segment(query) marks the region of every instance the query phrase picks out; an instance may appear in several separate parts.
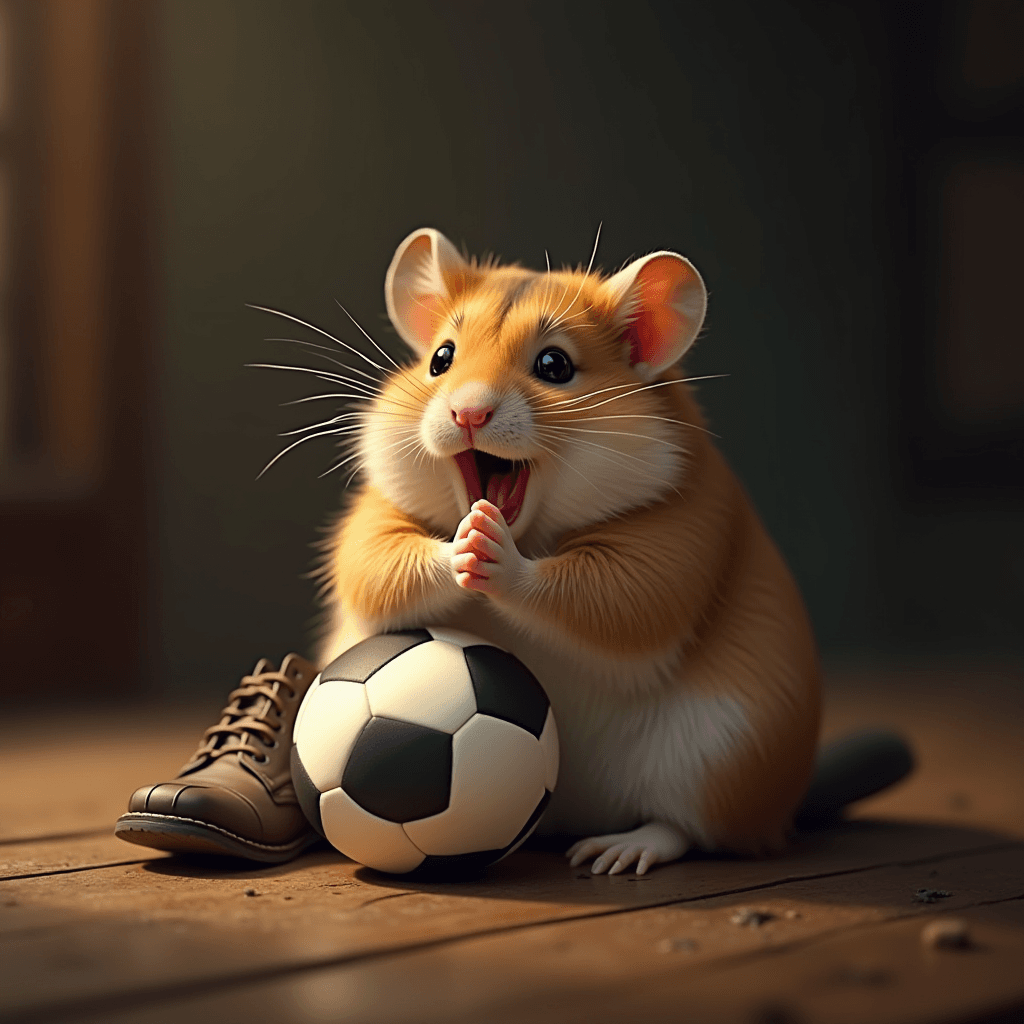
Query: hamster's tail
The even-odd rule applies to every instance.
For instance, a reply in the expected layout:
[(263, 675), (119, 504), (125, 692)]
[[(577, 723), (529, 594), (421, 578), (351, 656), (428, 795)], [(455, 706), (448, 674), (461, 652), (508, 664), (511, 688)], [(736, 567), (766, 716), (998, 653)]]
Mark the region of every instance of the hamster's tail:
[(900, 735), (883, 730), (864, 730), (831, 742), (819, 751), (810, 787), (794, 818), (796, 827), (818, 827), (838, 819), (847, 805), (872, 795), (902, 780), (914, 769), (914, 756), (908, 744)]

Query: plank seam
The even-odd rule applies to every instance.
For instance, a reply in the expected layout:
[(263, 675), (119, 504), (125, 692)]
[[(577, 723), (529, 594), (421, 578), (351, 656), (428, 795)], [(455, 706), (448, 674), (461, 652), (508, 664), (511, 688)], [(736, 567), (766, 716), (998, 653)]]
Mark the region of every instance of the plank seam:
[(104, 827), (35, 836), (27, 836), (8, 838), (0, 838), (0, 846), (7, 846), (84, 838), (97, 837), (112, 834), (109, 826)]
[(55, 869), (44, 871), (4, 876), (0, 877), (0, 883), (28, 879), (58, 875), (83, 872), (113, 867), (137, 865), (164, 858), (143, 858), (141, 859), (118, 861), (92, 865)]
[(747, 950), (733, 954), (727, 954), (710, 962), (706, 961), (701, 964), (678, 964), (675, 969), (685, 971), (703, 967), (711, 974), (739, 963), (748, 962), (800, 949), (815, 943), (873, 927), (884, 927), (904, 921), (931, 916), (950, 916), (980, 907), (990, 906), (1024, 900), (1024, 892), (1016, 895), (995, 899), (978, 901), (957, 907), (953, 910), (937, 913), (933, 910), (922, 909), (909, 909), (870, 921), (862, 921), (830, 929), (813, 935), (778, 943), (755, 950)]
[[(87, 997), (79, 997), (48, 1005), (43, 1004), (11, 1015), (0, 1016), (0, 1024), (63, 1024), (74, 1016), (79, 1018), (167, 1000), (175, 1001), (257, 982), (273, 980), (415, 953), (483, 938), (557, 925), (623, 915), (634, 912), (743, 894), (808, 881), (838, 877), (898, 866), (911, 866), (937, 862), (954, 857), (969, 857), (1021, 847), (1019, 840), (965, 850), (839, 871), (800, 876), (791, 876), (779, 881), (647, 904), (498, 927), (488, 928), (376, 950), (370, 950), (314, 960), (301, 961), (276, 967), (268, 966), (185, 983), (168, 983)], [(886, 924), (929, 912), (921, 910), (822, 933), (755, 953), (779, 952), (870, 925)], [(992, 904), (1024, 898), (1023, 894), (1002, 900), (988, 901)], [(734, 958), (751, 957), (749, 951)]]

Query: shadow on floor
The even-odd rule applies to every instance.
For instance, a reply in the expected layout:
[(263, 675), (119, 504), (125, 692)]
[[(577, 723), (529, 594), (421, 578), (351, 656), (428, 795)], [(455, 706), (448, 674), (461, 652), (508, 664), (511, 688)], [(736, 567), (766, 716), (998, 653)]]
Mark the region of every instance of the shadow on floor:
[(776, 884), (834, 877), (841, 878), (887, 866), (903, 866), (921, 885), (887, 898), (880, 891), (870, 902), (907, 904), (916, 888), (941, 888), (933, 883), (939, 869), (931, 865), (953, 856), (979, 856), (998, 851), (1024, 850), (1024, 844), (1014, 837), (983, 829), (890, 820), (858, 819), (797, 835), (787, 851), (773, 858), (755, 859), (695, 853), (671, 865), (656, 866), (646, 875), (593, 876), (585, 866), (571, 868), (562, 853), (570, 841), (539, 840), (487, 870), (484, 874), (462, 880), (434, 880), (389, 875), (358, 866), (325, 845), (314, 848), (290, 863), (268, 867), (240, 860), (174, 857), (156, 859), (141, 866), (148, 873), (209, 880), (254, 881), (308, 873), (344, 876), (383, 893), (409, 892), (469, 898), (631, 906), (702, 899), (718, 894), (743, 893)]

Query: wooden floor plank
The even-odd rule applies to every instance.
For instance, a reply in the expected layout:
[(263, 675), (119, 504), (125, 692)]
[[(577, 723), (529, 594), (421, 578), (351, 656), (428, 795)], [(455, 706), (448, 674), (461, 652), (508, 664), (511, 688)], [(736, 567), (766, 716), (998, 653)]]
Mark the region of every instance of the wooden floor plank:
[[(263, 981), (255, 981), (177, 998), (171, 993), (102, 1004), (75, 1020), (103, 1019), (115, 1024), (164, 1024), (183, 1019), (243, 1019), (258, 1015), (282, 1024), (309, 1024), (320, 1021), (437, 1024), (615, 1020), (678, 1021), (683, 1006), (688, 1020), (768, 1020), (767, 1010), (781, 1001), (798, 1011), (786, 1019), (805, 1021), (929, 1020), (914, 1016), (907, 997), (930, 962), (952, 970), (930, 984), (943, 989), (943, 998), (924, 1001), (930, 1012), (944, 1003), (971, 1013), (1024, 998), (1024, 974), (1006, 968), (1024, 947), (1024, 844), (998, 852), (949, 858), (934, 865), (894, 866), (832, 878), (786, 883), (758, 893), (704, 899), (678, 905), (557, 923), (457, 941)], [(920, 933), (924, 922), (951, 914), (971, 916), (978, 948), (965, 955), (921, 950)], [(915, 900), (917, 890), (941, 886), (952, 895), (930, 904)], [(754, 910), (767, 918), (758, 928), (741, 922)], [(885, 1015), (875, 1015), (870, 997), (891, 1003)], [(858, 1012), (844, 1016), (843, 1005), (853, 991)], [(876, 944), (895, 943), (893, 955), (876, 955)], [(906, 918), (909, 930), (890, 930)], [(835, 945), (846, 935), (853, 943)]]
[(971, 922), (976, 948), (964, 951), (927, 949), (921, 942), (921, 921), (904, 920), (838, 933), (819, 943), (781, 951), (774, 956), (732, 964), (682, 987), (677, 977), (664, 976), (642, 988), (620, 986), (617, 993), (594, 991), (554, 1016), (535, 1015), (531, 1019), (540, 1024), (556, 1020), (563, 1024), (591, 1022), (595, 1011), (617, 1020), (623, 1012), (648, 1024), (678, 1022), (681, 998), (694, 1018), (709, 1023), (742, 1021), (798, 1021), (804, 1024), (927, 1024), (938, 1021), (978, 1020), (981, 1016), (1024, 1004), (1024, 981), (1020, 975), (1024, 956), (1024, 915), (1019, 916), (1015, 927), (997, 926), (971, 910), (962, 915)]
[[(521, 851), (482, 881), (458, 886), (414, 886), (365, 871), (326, 850), (278, 868), (226, 864), (188, 865), (104, 835), (136, 786), (172, 777), (191, 751), (210, 714), (124, 715), (26, 726), (0, 755), (8, 786), (0, 806), (0, 1020), (77, 1020), (73, 1006), (122, 1007), (139, 991), (139, 1020), (149, 1020), (160, 992), (191, 991), (195, 1007), (228, 1006), (240, 991), (263, 991), (282, 1022), (335, 1019), (337, 1006), (372, 1007), (382, 987), (430, 1006), (448, 979), (463, 996), (462, 1020), (499, 1009), (497, 995), (509, 991), (507, 1014), (534, 1017), (541, 990), (603, 1019), (604, 998), (629, 1020), (637, 980), (645, 978), (678, 1009), (677, 977), (698, 978), (711, 962), (735, 974), (762, 1002), (708, 1002), (709, 1013), (757, 1012), (778, 995), (769, 978), (748, 977), (730, 958), (768, 955), (774, 932), (823, 946), (831, 932), (886, 936), (909, 956), (891, 917), (893, 904), (855, 881), (945, 872), (949, 861), (1016, 855), (1006, 838), (1024, 836), (1024, 686), (1008, 676), (904, 673), (831, 688), (826, 707), (826, 734), (864, 725), (892, 725), (911, 736), (922, 767), (912, 781), (861, 806), (857, 822), (800, 839), (783, 857), (767, 861), (694, 860), (658, 869), (647, 877), (594, 878), (547, 853)], [(1023, 925), (1011, 903), (969, 911), (1009, 951)], [(765, 899), (783, 913), (759, 929), (725, 928), (720, 919), (743, 903)], [(679, 917), (705, 907), (717, 943), (676, 934)], [(1024, 872), (1015, 861), (989, 882), (989, 899), (1004, 899)], [(483, 995), (462, 983), (470, 974), (486, 980), (490, 957), (515, 984), (482, 983)], [(833, 1020), (811, 997), (791, 1003), (808, 1020)], [(799, 918), (784, 918), (794, 899), (806, 906)], [(992, 992), (1017, 992), (1005, 977)], [(255, 986), (255, 978), (279, 978), (268, 988)], [(188, 1016), (192, 1002), (169, 1004)], [(656, 999), (644, 1012), (661, 1013)]]
[[(920, 763), (917, 771), (907, 782), (857, 806), (854, 816), (911, 821), (934, 821), (985, 828), (1024, 837), (1024, 728), (1024, 680), (1004, 671), (989, 670), (967, 673), (914, 672), (872, 673), (836, 678), (827, 689), (823, 733), (826, 738), (867, 726), (887, 726), (909, 736)], [(192, 750), (209, 716), (205, 710), (155, 711), (151, 709), (69, 721), (27, 722), (13, 732), (13, 742), (0, 750), (0, 772), (7, 781), (0, 806), (0, 878), (7, 874), (6, 863), (18, 859), (7, 847), (55, 834), (61, 849), (52, 858), (64, 868), (74, 866), (73, 856), (86, 849), (66, 837), (67, 832), (84, 831), (89, 839), (112, 827), (132, 791), (140, 785), (172, 777)]]
[[(891, 726), (910, 736), (917, 751), (921, 769), (907, 784), (864, 804), (860, 814), (915, 820), (941, 820), (1004, 830), (1024, 837), (1024, 731), (1016, 726), (1024, 717), (1024, 680), (1007, 671), (989, 670), (971, 672), (873, 672), (836, 677), (827, 688), (823, 730), (825, 738), (863, 726)], [(129, 794), (139, 786), (172, 778), (189, 756), (218, 709), (210, 708), (147, 708), (62, 718), (52, 715), (17, 720), (0, 750), (0, 776), (6, 780), (0, 800), (0, 855), (7, 842), (108, 828), (126, 807)]]
[(135, 864), (168, 857), (165, 853), (129, 844), (115, 837), (109, 827), (100, 831), (65, 839), (47, 839), (0, 845), (0, 881), (52, 874), (61, 874), (117, 865)]
[(889, 823), (856, 822), (808, 837), (787, 856), (771, 860), (695, 860), (667, 866), (643, 880), (631, 875), (594, 877), (553, 854), (526, 850), (498, 866), (489, 877), (476, 883), (420, 885), (372, 874), (329, 851), (309, 854), (293, 865), (226, 872), (222, 866), (188, 866), (169, 858), (140, 865), (10, 881), (0, 884), (0, 1013), (103, 998), (132, 990), (157, 991), (168, 986), (206, 984), (239, 976), (351, 960), (418, 945), (560, 921), (634, 911), (653, 906), (727, 896), (735, 903), (788, 880), (816, 879), (827, 888), (848, 871), (856, 877), (878, 864), (912, 864), (906, 870), (926, 876), (942, 858), (1007, 842), (989, 833)]

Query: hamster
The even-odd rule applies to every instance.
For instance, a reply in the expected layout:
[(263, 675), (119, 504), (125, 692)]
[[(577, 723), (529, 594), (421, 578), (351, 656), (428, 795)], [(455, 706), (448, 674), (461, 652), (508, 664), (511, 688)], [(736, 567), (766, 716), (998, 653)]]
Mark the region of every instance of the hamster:
[(319, 654), (322, 665), (371, 634), (427, 623), (465, 629), (518, 655), (548, 692), (558, 724), (562, 756), (559, 783), (537, 832), (581, 838), (566, 851), (574, 865), (591, 860), (593, 873), (645, 872), (694, 848), (755, 854), (779, 849), (810, 778), (819, 724), (820, 663), (800, 591), (742, 488), (713, 442), (686, 378), (676, 366), (700, 331), (706, 308), (706, 288), (696, 269), (676, 252), (654, 251), (609, 276), (587, 270), (537, 271), (465, 259), (439, 231), (422, 228), (401, 242), (386, 275), (385, 292), (389, 319), (416, 356), (412, 365), (394, 369), (366, 401), (353, 437), (363, 476), (329, 536), (323, 568), (328, 624)]

